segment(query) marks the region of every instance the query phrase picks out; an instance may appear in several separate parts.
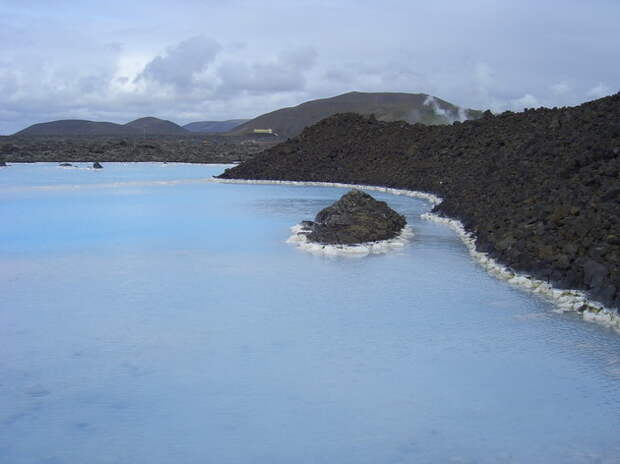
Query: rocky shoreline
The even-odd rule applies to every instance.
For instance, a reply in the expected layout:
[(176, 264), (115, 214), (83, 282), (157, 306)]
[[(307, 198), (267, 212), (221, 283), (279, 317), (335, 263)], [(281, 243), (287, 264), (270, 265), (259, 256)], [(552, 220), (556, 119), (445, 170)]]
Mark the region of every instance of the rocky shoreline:
[(386, 123), (352, 114), (336, 115), (308, 128), (299, 136), (269, 150), (251, 160), (225, 172), (221, 177), (225, 179), (262, 179), (334, 182), (353, 184), (380, 185), (393, 188), (431, 192), (445, 198), (433, 211), (437, 215), (459, 219), (466, 232), (475, 237), (478, 251), (507, 266), (511, 272), (526, 274), (557, 288), (581, 290), (590, 297), (617, 311), (620, 304), (620, 132), (620, 93), (572, 108), (526, 110), (522, 113), (505, 113), (496, 117), (487, 112), (483, 119), (445, 127)]
[[(555, 305), (557, 312), (577, 312), (586, 320), (600, 324), (620, 332), (620, 313), (615, 309), (609, 308), (588, 296), (585, 292), (574, 289), (559, 289), (549, 283), (535, 278), (528, 274), (519, 273), (497, 261), (487, 253), (478, 250), (475, 236), (466, 230), (459, 220), (445, 217), (428, 211), (422, 215), (423, 219), (449, 226), (456, 233), (466, 246), (471, 256), (491, 275), (521, 289), (541, 296)], [(326, 256), (351, 256), (362, 257), (367, 255), (384, 253), (405, 246), (414, 235), (413, 231), (407, 224), (398, 236), (392, 239), (358, 245), (327, 245), (308, 241), (305, 234), (298, 233), (305, 227), (300, 224), (290, 228), (293, 233), (286, 242), (295, 244), (302, 249), (311, 253)], [(233, 179), (212, 179), (218, 183), (240, 183), (255, 184), (329, 187), (358, 189), (383, 192), (395, 195), (402, 195), (425, 200), (433, 206), (439, 205), (443, 200), (432, 193), (376, 186), (310, 181), (253, 180)]]

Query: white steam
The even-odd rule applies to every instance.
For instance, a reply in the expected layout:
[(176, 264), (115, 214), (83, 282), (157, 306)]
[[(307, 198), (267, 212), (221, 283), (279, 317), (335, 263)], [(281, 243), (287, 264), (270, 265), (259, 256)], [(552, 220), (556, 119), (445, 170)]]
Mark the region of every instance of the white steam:
[(456, 111), (441, 108), (439, 104), (436, 99), (432, 95), (428, 95), (425, 100), (423, 104), (432, 108), (434, 114), (444, 119), (448, 124), (452, 124), (456, 121), (463, 122), (468, 119), (466, 109), (458, 106)]

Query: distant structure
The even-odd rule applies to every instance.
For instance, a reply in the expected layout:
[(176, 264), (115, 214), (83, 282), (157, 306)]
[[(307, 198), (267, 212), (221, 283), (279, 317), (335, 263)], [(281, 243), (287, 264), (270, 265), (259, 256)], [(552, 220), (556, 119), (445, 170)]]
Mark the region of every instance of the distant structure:
[(273, 131), (270, 127), (269, 129), (253, 129), (253, 133), (256, 134), (266, 134), (273, 135)]

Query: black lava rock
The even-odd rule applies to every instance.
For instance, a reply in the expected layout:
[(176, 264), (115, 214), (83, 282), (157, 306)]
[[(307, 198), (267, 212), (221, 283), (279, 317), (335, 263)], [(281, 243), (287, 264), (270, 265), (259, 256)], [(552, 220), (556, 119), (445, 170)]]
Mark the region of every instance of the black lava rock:
[(92, 168), (97, 169), (101, 169), (104, 167), (98, 162), (94, 162), (92, 166)]
[(0, 136), (0, 159), (6, 162), (74, 162), (78, 163), (109, 162), (136, 162), (140, 161), (157, 162), (211, 163), (230, 163), (248, 160), (265, 149), (274, 146), (283, 140), (278, 138), (257, 141), (251, 134), (238, 136), (215, 134), (189, 133), (173, 135), (152, 135), (145, 139), (143, 135), (111, 136), (102, 135), (82, 136), (45, 136), (27, 135)]
[(297, 137), (264, 152), (253, 159), (226, 171), (221, 177), (226, 178), (332, 182), (374, 185), (431, 192), (445, 198), (434, 212), (461, 220), (467, 230), (476, 236), (478, 248), (514, 270), (564, 287), (584, 290), (592, 297), (611, 307), (620, 308), (620, 124), (620, 93), (571, 108), (539, 108), (520, 113), (486, 114), (483, 119), (450, 126), (429, 126), (382, 122), (351, 113), (335, 115), (307, 128)]
[(301, 225), (308, 231), (307, 236), (310, 241), (325, 244), (345, 244), (349, 245), (390, 239), (396, 237), (406, 224), (405, 218), (393, 210), (384, 202), (376, 200), (368, 194), (357, 190), (351, 190), (332, 205), (322, 210), (317, 214), (314, 222), (304, 220)]

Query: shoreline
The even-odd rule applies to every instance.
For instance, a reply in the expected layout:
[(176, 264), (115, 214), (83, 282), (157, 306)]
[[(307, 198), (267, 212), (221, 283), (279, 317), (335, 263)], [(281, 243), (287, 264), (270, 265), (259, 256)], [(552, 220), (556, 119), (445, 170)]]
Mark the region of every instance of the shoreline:
[[(503, 265), (485, 252), (478, 251), (476, 245), (477, 238), (466, 231), (463, 225), (459, 220), (437, 215), (430, 212), (422, 213), (421, 218), (427, 220), (448, 226), (453, 230), (465, 245), (469, 252), (470, 256), (492, 276), (522, 290), (539, 295), (554, 305), (557, 313), (574, 312), (581, 316), (584, 321), (593, 322), (614, 330), (620, 334), (620, 316), (616, 311), (589, 297), (581, 290), (555, 288), (549, 283), (523, 273), (518, 273)], [(328, 182), (236, 179), (228, 179), (214, 178), (211, 182), (218, 183), (306, 186), (334, 187), (339, 188), (354, 188), (362, 190), (376, 191), (426, 200), (433, 206), (438, 205), (444, 200), (436, 195), (426, 192), (369, 185)]]
[[(140, 164), (147, 163), (164, 165), (187, 164), (191, 165), (202, 164), (211, 166), (232, 167), (239, 165), (242, 161), (220, 162), (222, 161), (214, 162), (206, 162), (198, 161), (194, 162), (190, 161), (169, 161), (147, 160), (135, 160), (119, 161), (113, 160), (109, 161), (103, 160), (99, 160), (100, 163), (129, 164)], [(67, 168), (79, 168), (79, 166), (71, 165), (73, 166), (61, 166), (58, 164), (65, 161), (19, 161), (13, 162), (8, 160), (6, 165), (0, 167), (9, 167), (13, 165), (22, 165), (45, 164), (55, 165), (52, 167)], [(67, 161), (73, 163), (92, 164), (94, 161)]]
[(291, 227), (292, 234), (286, 241), (286, 243), (295, 244), (300, 250), (308, 252), (312, 254), (324, 256), (336, 256), (363, 257), (374, 254), (383, 254), (393, 250), (403, 248), (413, 238), (414, 234), (413, 230), (409, 225), (405, 225), (397, 236), (390, 239), (370, 242), (364, 242), (352, 245), (336, 244), (323, 244), (316, 242), (308, 241), (302, 225), (298, 224)]

